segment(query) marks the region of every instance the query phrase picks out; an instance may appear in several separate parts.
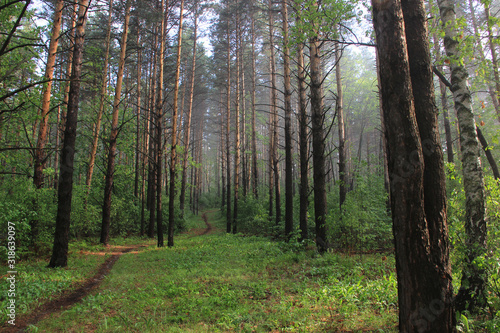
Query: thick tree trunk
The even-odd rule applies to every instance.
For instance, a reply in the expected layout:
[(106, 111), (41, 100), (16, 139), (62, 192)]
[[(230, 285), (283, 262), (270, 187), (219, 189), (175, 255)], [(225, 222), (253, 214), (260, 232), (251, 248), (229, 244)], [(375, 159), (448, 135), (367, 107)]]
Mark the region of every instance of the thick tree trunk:
[(412, 90), (416, 117), (422, 149), (424, 162), (424, 206), (431, 251), (431, 259), (437, 270), (427, 274), (434, 274), (434, 295), (440, 295), (440, 302), (445, 306), (435, 316), (434, 322), (439, 323), (428, 325), (436, 330), (443, 331), (449, 330), (453, 327), (454, 317), (454, 310), (452, 305), (453, 295), (453, 290), (449, 257), (449, 240), (448, 236), (445, 173), (443, 155), (439, 133), (438, 112), (435, 102), (433, 76), (427, 27), (427, 20), (424, 1), (401, 0), (404, 19)]
[(121, 42), (121, 48), (119, 64), (113, 106), (111, 129), (108, 155), (107, 170), (105, 179), (104, 198), (103, 202), (102, 221), (100, 243), (107, 245), (109, 240), (109, 233), (111, 213), (111, 206), (114, 174), (115, 170), (115, 161), (117, 145), (118, 127), (118, 120), (120, 103), (126, 52), (127, 40), (130, 15), (131, 0), (127, 0), (126, 9)]
[(172, 121), (171, 147), (170, 166), (169, 212), (168, 239), (167, 244), (169, 248), (174, 246), (175, 209), (175, 183), (176, 179), (177, 147), (177, 126), (178, 104), (180, 69), (181, 59), (183, 22), (184, 8), (184, 0), (181, 0), (180, 7), (180, 12), (178, 34), (177, 56), (174, 86), (174, 97), (172, 115), (171, 121)]
[(454, 28), (456, 20), (455, 7), (451, 0), (438, 0), (439, 11), (445, 32), (444, 43), (447, 55), (450, 59), (452, 89), (460, 131), (460, 141), (464, 179), (464, 187), (466, 198), (466, 216), (465, 229), (467, 236), (466, 243), (467, 251), (466, 264), (462, 274), (462, 286), (456, 298), (456, 304), (457, 310), (463, 310), (467, 307), (472, 310), (485, 304), (486, 300), (485, 290), (486, 284), (486, 272), (476, 264), (474, 260), (486, 254), (487, 227), (485, 217), (485, 197), (483, 173), (480, 158), (480, 148), (477, 138), (476, 127), (472, 107), (471, 95), (467, 83), (468, 73), (460, 61), (461, 57), (457, 32)]
[(311, 115), (312, 125), (312, 131), (313, 167), (314, 201), (316, 242), (319, 253), (324, 253), (328, 248), (326, 229), (327, 204), (326, 197), (325, 146), (324, 121), (324, 102), (322, 84), (323, 80), (321, 70), (321, 63), (320, 42), (317, 36), (310, 38), (310, 75), (311, 79), (310, 86)]
[[(377, 1), (372, 1), (374, 26), (376, 34), (383, 110), (387, 142), (391, 192), (391, 201), (393, 220), (393, 227), (396, 251), (396, 265), (398, 277), (399, 311), (399, 331), (404, 332), (449, 332), (453, 330), (450, 320), (439, 320), (443, 316), (447, 319), (449, 290), (442, 288), (442, 281), (450, 281), (444, 266), (433, 259), (433, 250), (442, 255), (447, 249), (436, 248), (433, 240), (441, 236), (433, 234), (432, 223), (427, 224), (424, 200), (424, 156), (415, 111), (402, 8), (399, 0), (394, 0), (383, 4)], [(440, 183), (432, 185), (440, 188)]]
[(92, 178), (94, 169), (97, 150), (100, 130), (101, 124), (102, 116), (104, 112), (107, 93), (108, 71), (108, 67), (110, 50), (112, 18), (113, 18), (112, 12), (113, 4), (113, 0), (109, 0), (109, 8), (107, 32), (105, 44), (106, 44), (106, 49), (104, 61), (102, 79), (100, 97), (99, 109), (97, 118), (93, 134), (93, 138), (89, 160), (89, 164), (86, 177), (87, 195), (85, 200), (86, 200), (90, 192)]
[(292, 139), (291, 118), (292, 112), (291, 97), (292, 93), (290, 77), (290, 54), (289, 47), (288, 24), (288, 4), (286, 0), (282, 0), (281, 5), (282, 5), (283, 37), (283, 62), (284, 84), (284, 96), (285, 118), (285, 191), (285, 237), (289, 239), (293, 231), (293, 176), (292, 143)]
[(78, 114), (78, 105), (80, 89), (83, 57), (83, 51), (86, 21), (88, 8), (90, 5), (90, 0), (79, 0), (78, 20), (73, 51), (72, 75), (70, 82), (70, 90), (68, 96), (68, 104), (60, 168), (60, 181), (58, 189), (58, 205), (52, 255), (48, 267), (63, 267), (67, 266), (69, 236), (73, 182), (75, 145)]
[(64, 4), (64, 0), (57, 0), (53, 20), (53, 24), (50, 41), (44, 79), (49, 81), (43, 86), (42, 96), (41, 115), (37, 143), (37, 147), (34, 156), (34, 173), (33, 180), (35, 187), (39, 189), (43, 187), (44, 179), (43, 172), (46, 160), (45, 147), (47, 140), (48, 125), (49, 117), (52, 82), (57, 50), (61, 27), (62, 15)]

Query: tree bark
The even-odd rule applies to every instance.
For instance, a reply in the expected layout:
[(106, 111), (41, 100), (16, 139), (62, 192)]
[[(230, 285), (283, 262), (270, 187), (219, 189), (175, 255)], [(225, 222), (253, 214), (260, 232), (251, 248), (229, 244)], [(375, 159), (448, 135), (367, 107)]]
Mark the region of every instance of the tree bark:
[(301, 239), (303, 240), (308, 239), (308, 223), (309, 193), (309, 181), (308, 177), (309, 171), (309, 143), (308, 116), (307, 111), (306, 78), (306, 70), (304, 66), (304, 46), (299, 43), (297, 47), (298, 85), (299, 109), (299, 143), (300, 165), (300, 187), (299, 194), (300, 200), (299, 223), (301, 231)]
[(184, 125), (184, 150), (183, 157), (182, 174), (180, 196), (180, 209), (182, 216), (184, 216), (185, 204), (185, 193), (187, 181), (187, 171), (189, 151), (189, 147), (191, 127), (192, 112), (193, 106), (194, 88), (194, 84), (196, 76), (197, 37), (198, 17), (198, 13), (197, 4), (195, 4), (194, 23), (193, 51), (193, 55), (191, 67), (190, 90), (190, 94), (188, 100), (188, 108)]
[(345, 125), (343, 107), (343, 100), (342, 81), (340, 61), (341, 57), (340, 49), (338, 43), (335, 43), (336, 78), (337, 86), (337, 93), (336, 108), (338, 124), (338, 130), (339, 142), (338, 146), (339, 156), (339, 202), (340, 210), (342, 213), (342, 206), (346, 199), (348, 189), (348, 185), (346, 164), (346, 148), (345, 146), (346, 142)]
[[(450, 304), (445, 303), (450, 295), (442, 286), (444, 281), (450, 281), (452, 277), (440, 276), (446, 272), (442, 264), (433, 260), (433, 250), (439, 253), (447, 251), (437, 247), (432, 241), (441, 235), (434, 235), (433, 222), (427, 223), (424, 199), (424, 185), (425, 177), (424, 150), (421, 143), (415, 108), (406, 39), (401, 1), (397, 0), (383, 2), (372, 0), (373, 10), (373, 19), (377, 43), (382, 103), (387, 143), (388, 166), (390, 175), (391, 203), (396, 254), (396, 266), (398, 278), (399, 310), (399, 331), (404, 332), (453, 332), (453, 327), (448, 320), (440, 320)], [(433, 184), (437, 187), (443, 184)]]
[(175, 182), (176, 178), (177, 148), (177, 126), (178, 104), (180, 70), (181, 59), (182, 40), (184, 5), (184, 0), (181, 0), (180, 5), (180, 12), (178, 34), (177, 56), (174, 86), (174, 97), (172, 115), (172, 129), (170, 165), (169, 213), (168, 240), (167, 244), (169, 248), (174, 246), (175, 209), (174, 205), (175, 201)]
[(237, 232), (238, 210), (240, 176), (240, 170), (241, 154), (240, 147), (241, 143), (240, 136), (240, 63), (241, 59), (240, 48), (241, 29), (240, 24), (240, 18), (239, 13), (236, 13), (236, 32), (235, 41), (236, 65), (235, 63), (236, 74), (235, 109), (235, 140), (234, 147), (235, 151), (234, 172), (234, 195), (233, 208), (232, 227), (232, 231), (235, 235)]
[(251, 121), (252, 133), (251, 140), (252, 162), (252, 190), (255, 198), (258, 199), (258, 175), (257, 154), (256, 131), (256, 67), (255, 44), (256, 35), (255, 32), (255, 20), (254, 13), (252, 10), (251, 19), (251, 59), (252, 65), (251, 86), (251, 106), (252, 110)]
[(74, 166), (74, 159), (78, 112), (78, 106), (81, 78), (85, 29), (88, 8), (90, 5), (90, 0), (79, 0), (78, 20), (73, 51), (72, 75), (71, 78), (65, 129), (60, 168), (60, 181), (58, 189), (58, 205), (52, 255), (48, 267), (52, 268), (57, 267), (66, 267), (67, 263), (70, 225)]
[(104, 198), (103, 202), (102, 219), (100, 243), (107, 245), (109, 241), (109, 233), (111, 218), (111, 208), (113, 183), (115, 168), (115, 162), (117, 145), (119, 113), (120, 104), (126, 53), (127, 42), (130, 14), (131, 0), (127, 0), (126, 5), (122, 36), (121, 41), (121, 47), (116, 86), (113, 107), (111, 128), (107, 166), (107, 170), (105, 178)]
[(165, 47), (165, 38), (166, 14), (168, 10), (168, 1), (165, 9), (165, 5), (164, 0), (160, 0), (160, 12), (162, 16), (160, 28), (160, 46), (159, 61), (156, 109), (156, 142), (157, 152), (156, 157), (157, 173), (156, 177), (157, 181), (156, 188), (156, 211), (157, 233), (157, 247), (164, 247), (163, 223), (162, 220), (162, 173), (163, 151), (163, 133), (162, 129), (163, 117), (163, 107), (164, 103), (163, 98), (164, 82), (164, 69)]
[[(324, 105), (324, 100), (322, 84), (323, 80), (321, 70), (321, 54), (319, 37), (317, 34), (310, 38), (310, 93), (311, 111), (312, 129), (313, 169), (314, 199), (316, 242), (318, 250), (321, 253), (327, 252), (328, 247), (326, 228), (326, 216), (327, 212), (326, 191), (325, 148), (324, 119), (325, 114)], [(313, 3), (314, 10), (317, 11), (317, 4)]]
[(113, 0), (109, 0), (109, 10), (107, 32), (105, 44), (106, 44), (106, 48), (103, 69), (101, 88), (99, 108), (98, 114), (94, 130), (90, 156), (89, 157), (89, 164), (86, 177), (87, 194), (85, 200), (86, 202), (90, 192), (91, 184), (95, 162), (98, 144), (100, 130), (102, 117), (104, 110), (105, 100), (107, 96), (108, 69), (110, 49), (111, 39), (112, 18)]
[(292, 112), (291, 97), (292, 93), (290, 75), (290, 57), (289, 44), (288, 21), (288, 5), (287, 0), (282, 0), (281, 5), (283, 27), (283, 62), (284, 84), (284, 97), (285, 119), (285, 127), (284, 131), (285, 141), (285, 236), (287, 240), (289, 240), (293, 231), (293, 176), (292, 143), (292, 139), (291, 118)]
[(435, 314), (434, 322), (439, 323), (428, 325), (436, 330), (443, 331), (449, 330), (454, 326), (453, 291), (451, 269), (449, 258), (449, 244), (447, 220), (447, 205), (444, 160), (439, 134), (438, 111), (435, 102), (433, 74), (427, 26), (427, 19), (424, 2), (423, 1), (402, 0), (402, 8), (404, 20), (413, 98), (424, 162), (424, 206), (431, 250), (431, 259), (437, 270), (427, 274), (434, 274), (435, 295), (441, 295), (440, 301), (444, 306), (441, 312)]
[(457, 32), (454, 28), (456, 20), (455, 7), (451, 0), (438, 0), (438, 4), (442, 23), (445, 31), (444, 44), (447, 55), (450, 59), (451, 77), (451, 89), (453, 94), (460, 132), (460, 148), (461, 146), (464, 187), (466, 198), (466, 213), (465, 230), (467, 237), (466, 242), (467, 254), (465, 267), (462, 273), (462, 286), (456, 298), (456, 306), (459, 311), (469, 308), (471, 310), (482, 307), (486, 301), (485, 289), (486, 285), (486, 272), (473, 262), (486, 253), (487, 227), (485, 217), (485, 201), (484, 180), (480, 157), (480, 150), (477, 138), (476, 127), (473, 113), (471, 96), (467, 82), (468, 73), (460, 60), (462, 56), (459, 50), (459, 40)]
[[(271, 0), (269, 2), (269, 26), (270, 60), (271, 90), (271, 104), (270, 109), (272, 138), (271, 151), (271, 158), (274, 186), (275, 214), (275, 224), (278, 225), (281, 220), (281, 208), (280, 185), (279, 166), (278, 147), (279, 143), (278, 126), (277, 93), (275, 52), (274, 47), (274, 19), (272, 10), (273, 4)], [(271, 201), (272, 196), (270, 198)]]
[(231, 44), (230, 42), (231, 38), (229, 22), (227, 22), (227, 79), (226, 86), (227, 90), (226, 95), (226, 187), (226, 232), (230, 233), (232, 229), (231, 198), (231, 178), (230, 167), (231, 163), (230, 158), (230, 129), (231, 125), (230, 121), (231, 107)]
[(500, 178), (500, 174), (498, 166), (496, 162), (496, 159), (493, 157), (491, 149), (488, 144), (480, 128), (476, 126), (476, 130), (478, 138), (481, 144), (486, 156), (492, 170), (494, 178), (499, 181)]
[(45, 72), (44, 79), (49, 81), (43, 86), (42, 96), (41, 115), (41, 119), (39, 127), (39, 132), (37, 142), (37, 147), (34, 156), (34, 172), (33, 181), (36, 188), (38, 189), (42, 188), (44, 181), (44, 177), (43, 172), (46, 160), (45, 147), (47, 141), (47, 137), (51, 94), (53, 74), (55, 65), (56, 56), (60, 34), (63, 8), (64, 4), (64, 0), (57, 0), (53, 20), (53, 25), (49, 47)]

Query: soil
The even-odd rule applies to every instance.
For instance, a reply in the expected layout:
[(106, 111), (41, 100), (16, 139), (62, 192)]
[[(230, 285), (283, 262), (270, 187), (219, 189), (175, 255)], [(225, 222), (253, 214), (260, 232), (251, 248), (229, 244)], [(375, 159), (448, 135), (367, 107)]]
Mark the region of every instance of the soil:
[[(3, 332), (22, 332), (31, 325), (35, 325), (39, 321), (52, 314), (64, 311), (68, 309), (73, 305), (79, 302), (88, 295), (100, 285), (106, 275), (108, 275), (114, 265), (122, 254), (128, 253), (145, 246), (143, 245), (137, 245), (139, 246), (125, 247), (116, 247), (111, 256), (105, 260), (93, 277), (90, 278), (85, 281), (75, 290), (70, 290), (65, 292), (57, 298), (43, 304), (25, 316), (16, 317), (15, 326), (5, 323), (0, 329)], [(105, 255), (104, 251), (101, 255)]]
[[(9, 333), (14, 332), (22, 332), (31, 325), (34, 325), (49, 315), (62, 312), (68, 309), (73, 305), (79, 302), (97, 288), (101, 284), (103, 280), (109, 273), (114, 265), (123, 254), (132, 252), (133, 253), (146, 245), (138, 245), (129, 247), (118, 246), (114, 246), (112, 252), (101, 252), (97, 253), (93, 252), (86, 253), (90, 255), (101, 255), (112, 254), (99, 268), (95, 275), (85, 281), (75, 290), (70, 290), (65, 292), (56, 299), (46, 302), (30, 313), (24, 316), (16, 317), (15, 326), (6, 323), (0, 327), (0, 331)], [(205, 235), (214, 231), (212, 226), (208, 221), (207, 212), (203, 212), (202, 218), (206, 225), (206, 229), (196, 229), (189, 232), (196, 236)]]

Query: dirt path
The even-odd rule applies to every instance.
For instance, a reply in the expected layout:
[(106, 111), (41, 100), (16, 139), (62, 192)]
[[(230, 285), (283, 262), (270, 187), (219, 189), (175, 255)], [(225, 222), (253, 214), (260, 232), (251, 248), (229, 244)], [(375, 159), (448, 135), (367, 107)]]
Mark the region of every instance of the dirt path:
[(105, 276), (109, 274), (110, 271), (121, 255), (131, 252), (145, 246), (146, 245), (137, 245), (139, 246), (121, 247), (116, 247), (117, 251), (113, 251), (111, 257), (107, 258), (101, 265), (94, 276), (84, 281), (82, 285), (75, 290), (66, 291), (62, 295), (55, 299), (47, 302), (43, 304), (29, 314), (16, 318), (16, 324), (15, 326), (5, 323), (0, 330), (3, 332), (22, 332), (30, 325), (34, 325), (46, 317), (54, 313), (62, 312), (68, 309), (73, 305), (79, 302), (99, 286), (102, 282)]

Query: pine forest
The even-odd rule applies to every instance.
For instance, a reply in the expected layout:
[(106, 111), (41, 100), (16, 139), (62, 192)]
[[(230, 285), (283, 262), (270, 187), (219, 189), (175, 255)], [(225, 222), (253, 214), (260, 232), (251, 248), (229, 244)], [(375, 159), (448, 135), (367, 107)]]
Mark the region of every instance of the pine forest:
[(0, 0), (0, 286), (0, 331), (11, 332), (369, 332), (500, 332), (500, 0)]

